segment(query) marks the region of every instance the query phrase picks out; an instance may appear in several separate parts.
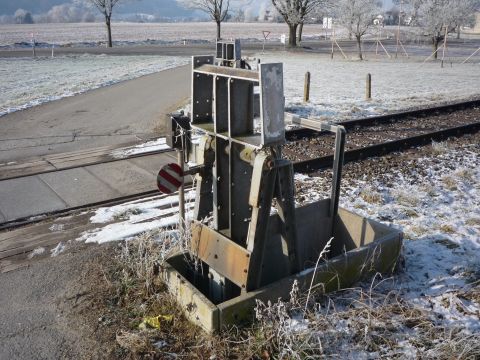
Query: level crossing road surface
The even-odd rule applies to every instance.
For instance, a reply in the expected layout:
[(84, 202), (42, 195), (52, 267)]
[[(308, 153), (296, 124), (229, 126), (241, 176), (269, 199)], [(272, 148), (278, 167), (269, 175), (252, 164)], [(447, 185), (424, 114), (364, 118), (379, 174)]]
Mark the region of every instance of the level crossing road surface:
[(165, 115), (180, 108), (190, 96), (190, 66), (186, 65), (94, 90), (78, 95), (54, 101), (0, 117), (0, 163), (6, 163), (29, 157), (68, 152), (113, 145), (121, 145), (134, 141), (140, 141), (164, 134)]
[(154, 190), (156, 186), (156, 174), (163, 165), (177, 161), (171, 152), (113, 161), (106, 160), (114, 149), (164, 134), (165, 118), (167, 113), (176, 110), (188, 99), (190, 92), (190, 66), (187, 65), (87, 92), (79, 95), (55, 101), (0, 117), (0, 223), (92, 204)]
[(0, 182), (0, 223), (23, 219), (42, 214), (56, 212), (134, 195), (151, 191), (156, 189), (156, 176), (159, 170), (163, 165), (176, 162), (176, 156), (174, 152), (163, 153), (76, 167), (58, 171), (48, 172), (2, 180)]

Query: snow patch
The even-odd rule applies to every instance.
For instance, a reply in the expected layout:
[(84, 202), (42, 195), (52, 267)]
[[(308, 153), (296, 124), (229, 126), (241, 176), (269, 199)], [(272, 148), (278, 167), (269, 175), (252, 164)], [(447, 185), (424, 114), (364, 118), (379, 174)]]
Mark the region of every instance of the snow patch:
[[(403, 167), (409, 171), (396, 171), (384, 174), (381, 178), (368, 181), (360, 175), (358, 179), (349, 179), (347, 184), (343, 185), (340, 200), (340, 205), (363, 216), (374, 219), (403, 230), (405, 235), (404, 250), (406, 271), (395, 279), (395, 287), (400, 290), (403, 298), (427, 310), (434, 312), (440, 321), (447, 325), (458, 325), (469, 331), (480, 331), (480, 323), (478, 315), (480, 311), (480, 304), (464, 299), (457, 295), (475, 285), (480, 279), (480, 185), (480, 152), (471, 151), (470, 147), (478, 145), (467, 145), (457, 149), (447, 149), (433, 158), (421, 158), (408, 162)], [(308, 194), (304, 196), (304, 202), (310, 202), (329, 197), (330, 184), (321, 177), (310, 177), (296, 174), (296, 180), (305, 188), (309, 188)], [(375, 189), (377, 196), (365, 195), (365, 189)]]
[(166, 143), (166, 137), (162, 137), (157, 139), (133, 146), (115, 150), (111, 153), (114, 158), (123, 158), (131, 156), (155, 151), (166, 150), (171, 149)]
[(52, 258), (53, 257), (55, 257), (62, 253), (66, 248), (65, 244), (62, 242), (60, 242), (56, 247), (50, 250)]
[[(167, 196), (157, 196), (109, 207), (100, 208), (96, 210), (94, 215), (90, 218), (90, 223), (105, 224), (107, 225), (95, 229), (84, 232), (77, 240), (89, 243), (102, 243), (114, 241), (127, 240), (143, 233), (161, 228), (176, 227), (179, 221), (178, 206), (178, 194)], [(195, 194), (194, 190), (185, 191), (186, 211), (186, 217), (190, 219), (193, 214), (193, 210)]]
[(28, 258), (31, 259), (36, 256), (43, 255), (45, 252), (47, 250), (43, 247), (36, 247), (28, 256)]

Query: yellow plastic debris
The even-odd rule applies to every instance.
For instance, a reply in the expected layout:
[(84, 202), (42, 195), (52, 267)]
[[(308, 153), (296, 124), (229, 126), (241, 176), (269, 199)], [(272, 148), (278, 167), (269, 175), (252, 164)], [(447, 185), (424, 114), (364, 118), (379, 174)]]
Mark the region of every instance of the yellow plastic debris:
[(148, 316), (144, 318), (142, 322), (139, 326), (139, 328), (144, 329), (148, 327), (158, 329), (160, 328), (162, 323), (171, 323), (173, 320), (173, 315), (157, 315), (159, 316), (154, 316), (152, 317)]

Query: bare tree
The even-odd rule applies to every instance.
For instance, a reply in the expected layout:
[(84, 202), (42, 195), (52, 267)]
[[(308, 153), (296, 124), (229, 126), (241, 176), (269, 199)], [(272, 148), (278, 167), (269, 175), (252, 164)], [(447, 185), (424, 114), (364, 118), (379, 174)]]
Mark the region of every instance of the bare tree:
[(432, 39), (433, 51), (435, 52), (434, 57), (436, 60), (438, 56), (437, 51), (439, 44), (444, 38), (445, 34), (455, 29), (454, 22), (454, 18), (452, 10), (453, 2), (452, 0), (424, 0), (419, 8), (419, 20), (420, 24), (425, 31)]
[(398, 5), (402, 5), (402, 12), (404, 12), (410, 19), (409, 24), (410, 26), (414, 26), (418, 25), (418, 23), (419, 11), (420, 7), (425, 0), (393, 0), (394, 4)]
[(355, 36), (357, 42), (359, 59), (362, 60), (363, 56), (361, 42), (362, 38), (373, 24), (374, 20), (379, 13), (380, 9), (377, 0), (337, 0), (334, 9), (337, 21), (346, 28), (349, 33)]
[(17, 9), (14, 15), (15, 23), (20, 24), (33, 24), (34, 22), (31, 13), (23, 9)]
[(455, 31), (459, 31), (459, 27), (472, 21), (473, 21), (474, 10), (479, 4), (478, 0), (423, 0), (419, 8), (419, 22), (423, 29), (431, 36), (435, 60), (438, 57), (436, 52), (441, 41), (444, 40), (445, 34)]
[(230, 9), (230, 0), (177, 0), (178, 3), (185, 8), (199, 10), (204, 12), (208, 14), (212, 20), (216, 22), (217, 26), (217, 39), (221, 39), (221, 23), (226, 20)]
[(111, 21), (113, 9), (121, 0), (85, 0), (96, 7), (104, 16), (107, 29), (108, 38), (108, 42), (107, 46), (112, 48), (112, 42)]
[(452, 17), (453, 17), (452, 21), (455, 28), (457, 32), (457, 38), (460, 38), (461, 27), (467, 25), (473, 25), (475, 22), (475, 11), (479, 5), (479, 1), (475, 0), (452, 0)]
[(297, 29), (299, 29), (299, 41), (301, 41), (303, 29), (303, 25), (306, 19), (307, 15), (311, 13), (311, 12), (324, 1), (319, 0), (272, 0), (272, 4), (285, 21), (289, 28), (289, 47), (297, 47)]

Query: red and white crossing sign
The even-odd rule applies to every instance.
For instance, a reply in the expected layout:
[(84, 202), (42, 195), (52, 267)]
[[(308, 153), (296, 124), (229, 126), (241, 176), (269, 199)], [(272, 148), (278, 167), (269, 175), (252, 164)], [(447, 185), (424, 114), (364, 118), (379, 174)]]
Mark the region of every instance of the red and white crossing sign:
[(171, 164), (164, 165), (160, 170), (157, 176), (157, 184), (159, 191), (165, 194), (170, 194), (176, 191), (180, 187), (183, 182), (183, 172), (181, 168), (178, 164), (174, 163), (169, 163)]

